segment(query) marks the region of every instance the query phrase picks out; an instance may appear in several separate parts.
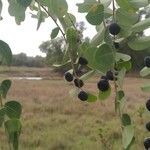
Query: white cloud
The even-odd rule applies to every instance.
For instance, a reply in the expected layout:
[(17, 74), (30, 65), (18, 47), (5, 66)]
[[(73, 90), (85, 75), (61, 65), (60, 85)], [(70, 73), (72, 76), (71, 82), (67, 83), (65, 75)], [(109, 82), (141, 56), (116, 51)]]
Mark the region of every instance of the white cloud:
[[(55, 27), (55, 25), (51, 19), (46, 19), (46, 21), (41, 25), (39, 30), (37, 31), (36, 32), (37, 20), (32, 18), (28, 10), (27, 12), (25, 21), (20, 24), (22, 25), (16, 25), (14, 17), (9, 16), (8, 11), (8, 4), (7, 2), (3, 0), (3, 5), (2, 15), (3, 19), (4, 20), (0, 21), (0, 34), (1, 40), (3, 40), (7, 42), (10, 46), (12, 50), (13, 53), (16, 54), (22, 52), (23, 52), (30, 56), (43, 55), (38, 48), (42, 41), (45, 41), (49, 39), (50, 37), (51, 30)], [(81, 14), (77, 13), (77, 8), (76, 3), (79, 3), (83, 1), (84, 0), (75, 0), (77, 1), (68, 0), (69, 7), (69, 11), (74, 14), (77, 18), (77, 21), (85, 21), (85, 19), (84, 14)], [(85, 32), (85, 36), (90, 36), (91, 38), (95, 32), (94, 28), (93, 27), (89, 25), (87, 25), (87, 31)]]

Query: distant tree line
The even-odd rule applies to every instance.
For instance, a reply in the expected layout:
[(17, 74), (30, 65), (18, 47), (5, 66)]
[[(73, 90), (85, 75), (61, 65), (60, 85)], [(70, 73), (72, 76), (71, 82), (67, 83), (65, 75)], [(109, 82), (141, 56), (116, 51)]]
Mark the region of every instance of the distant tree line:
[(15, 66), (19, 66), (34, 67), (44, 67), (45, 65), (45, 58), (40, 56), (33, 57), (29, 56), (28, 56), (24, 53), (18, 53), (20, 54), (13, 55), (12, 64), (10, 65)]

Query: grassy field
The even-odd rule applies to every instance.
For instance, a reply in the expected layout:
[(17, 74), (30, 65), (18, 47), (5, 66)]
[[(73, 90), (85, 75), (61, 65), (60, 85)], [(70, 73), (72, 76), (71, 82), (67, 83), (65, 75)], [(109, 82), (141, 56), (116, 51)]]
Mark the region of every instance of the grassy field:
[[(37, 81), (33, 80), (12, 80), (12, 87), (8, 95), (8, 100), (17, 100), (21, 102), (23, 107), (22, 122), (22, 130), (20, 142), (20, 146), (19, 150), (122, 150), (121, 143), (121, 133), (120, 122), (114, 111), (114, 95), (104, 102), (98, 101), (95, 103), (90, 103), (82, 102), (69, 96), (69, 90), (73, 88), (73, 85), (67, 83), (61, 78), (54, 75), (52, 78)], [(148, 79), (132, 78), (125, 78), (125, 84), (124, 88), (127, 94), (127, 103), (125, 111), (131, 114), (133, 121), (135, 125), (136, 136), (136, 140), (134, 145), (130, 150), (144, 150), (142, 143), (144, 138), (149, 135), (145, 128), (145, 123), (150, 119), (150, 113), (143, 109), (145, 106), (145, 101), (149, 98), (149, 94), (144, 93), (140, 90), (140, 86), (145, 82), (149, 81)], [(0, 150), (8, 150), (7, 142), (5, 134), (3, 129), (0, 129)], [(99, 78), (95, 78), (86, 83), (85, 89), (93, 92), (97, 91), (96, 84)], [(3, 79), (6, 75), (9, 76), (9, 71), (6, 73), (0, 72)], [(143, 117), (140, 117), (140, 111), (144, 111)], [(24, 70), (20, 71), (23, 72)]]

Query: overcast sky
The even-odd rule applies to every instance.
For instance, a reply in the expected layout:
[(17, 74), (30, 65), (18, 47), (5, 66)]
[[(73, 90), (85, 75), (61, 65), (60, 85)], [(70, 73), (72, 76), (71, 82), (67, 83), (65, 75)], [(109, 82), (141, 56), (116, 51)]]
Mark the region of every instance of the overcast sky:
[[(55, 26), (55, 25), (52, 20), (48, 19), (41, 25), (39, 30), (38, 31), (36, 30), (37, 24), (37, 19), (35, 19), (31, 18), (31, 16), (29, 12), (29, 9), (26, 13), (26, 17), (25, 21), (20, 24), (22, 25), (16, 25), (14, 17), (9, 16), (8, 11), (8, 4), (6, 0), (3, 0), (3, 5), (2, 15), (3, 19), (4, 20), (0, 21), (0, 39), (3, 40), (9, 44), (12, 50), (13, 54), (16, 54), (22, 52), (26, 53), (29, 56), (43, 55), (44, 57), (43, 53), (41, 53), (38, 47), (41, 43), (43, 41), (50, 39), (50, 35), (51, 31)], [(77, 8), (76, 3), (79, 3), (84, 1), (82, 0), (67, 0), (69, 5), (69, 11), (73, 13), (77, 18), (77, 21), (85, 21), (86, 23), (84, 15), (82, 14), (77, 13)], [(87, 23), (86, 22), (87, 31), (86, 29), (85, 36), (93, 36), (95, 32), (95, 28)]]

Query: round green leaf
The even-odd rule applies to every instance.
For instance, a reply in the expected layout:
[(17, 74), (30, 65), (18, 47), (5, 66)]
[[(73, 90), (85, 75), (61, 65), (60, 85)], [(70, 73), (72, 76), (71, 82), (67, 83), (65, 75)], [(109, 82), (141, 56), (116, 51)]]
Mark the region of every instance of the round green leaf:
[(26, 7), (27, 7), (31, 4), (32, 0), (16, 0), (21, 6)]
[(18, 118), (19, 119), (21, 115), (22, 111), (22, 107), (20, 103), (16, 101), (8, 101), (10, 102), (6, 102), (5, 105), (6, 115), (10, 118)]
[(130, 26), (136, 23), (137, 23), (138, 19), (138, 15), (135, 13), (130, 13), (120, 8), (118, 8), (116, 12), (116, 18), (117, 22), (119, 25)]
[(91, 9), (93, 5), (97, 3), (96, 0), (86, 0), (82, 3), (78, 3), (76, 4), (78, 7), (78, 12), (82, 13), (86, 13), (87, 12)]
[(125, 126), (123, 130), (122, 137), (122, 141), (124, 149), (127, 149), (130, 145), (134, 137), (134, 127), (131, 125), (127, 125), (129, 126)]
[(66, 1), (67, 0), (45, 0), (49, 2), (47, 2), (48, 6), (48, 7), (52, 13), (56, 15), (58, 17), (62, 17), (67, 13), (68, 9), (68, 5)]
[(7, 1), (9, 2), (9, 6), (8, 11), (10, 15), (10, 16), (14, 16), (15, 18), (16, 23), (17, 23), (19, 26), (21, 22), (25, 20), (25, 15), (26, 7), (25, 7), (21, 5), (15, 0), (9, 0), (11, 1)]
[(127, 61), (131, 60), (131, 56), (129, 56), (129, 55), (117, 52), (116, 54), (116, 58), (115, 58), (117, 62), (121, 60), (126, 61)]
[(1, 40), (0, 41), (0, 62), (6, 64), (10, 65), (9, 64), (11, 63), (12, 59), (12, 52), (8, 44)]
[(0, 88), (0, 93), (3, 98), (6, 98), (6, 96), (8, 92), (9, 88), (10, 90), (11, 85), (11, 81), (9, 80), (5, 80), (3, 81), (2, 82)]
[(111, 92), (111, 87), (106, 91), (105, 92), (99, 91), (99, 96), (98, 96), (100, 100), (105, 100), (110, 96)]
[(53, 29), (51, 35), (51, 39), (52, 39), (56, 38), (59, 32), (59, 28), (57, 27)]
[(144, 77), (150, 75), (150, 68), (146, 67), (144, 67), (140, 72), (140, 76)]
[(104, 73), (105, 73), (109, 70), (111, 70), (114, 64), (114, 54), (113, 49), (108, 46), (107, 44), (102, 44), (104, 45), (101, 45), (98, 49), (95, 54), (95, 59), (93, 60), (95, 60), (94, 64), (96, 69)]
[(94, 25), (100, 25), (102, 22), (104, 18), (104, 6), (102, 5), (98, 5), (100, 4), (96, 5), (92, 6), (92, 7), (86, 16), (87, 21), (91, 24)]
[(131, 125), (131, 119), (129, 115), (127, 114), (123, 114), (122, 117), (122, 122), (123, 126)]
[(88, 93), (88, 98), (87, 102), (93, 102), (97, 101), (97, 96), (94, 95), (90, 93)]
[(19, 120), (17, 119), (9, 119), (11, 120), (7, 120), (5, 123), (5, 126), (6, 130), (8, 133), (9, 134), (13, 133), (14, 132), (20, 132), (21, 128), (21, 124)]
[(144, 50), (150, 47), (150, 36), (146, 36), (148, 37), (141, 37), (133, 39), (128, 42), (128, 45), (131, 49), (139, 51), (140, 50)]

